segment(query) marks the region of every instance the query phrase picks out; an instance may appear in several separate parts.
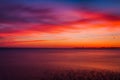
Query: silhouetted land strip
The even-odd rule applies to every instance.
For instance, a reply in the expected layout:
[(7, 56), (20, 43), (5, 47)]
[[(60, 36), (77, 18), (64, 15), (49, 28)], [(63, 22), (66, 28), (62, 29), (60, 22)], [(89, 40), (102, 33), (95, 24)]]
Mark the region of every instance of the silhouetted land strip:
[(0, 49), (120, 49), (120, 47), (102, 47), (98, 48), (92, 47), (88, 48), (84, 47), (80, 47), (68, 48), (28, 48), (24, 47), (26, 48), (14, 47), (0, 47)]

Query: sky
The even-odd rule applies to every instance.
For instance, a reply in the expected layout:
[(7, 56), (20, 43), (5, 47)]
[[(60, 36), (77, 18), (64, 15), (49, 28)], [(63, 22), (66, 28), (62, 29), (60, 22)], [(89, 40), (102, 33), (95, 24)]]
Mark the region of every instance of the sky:
[(0, 0), (0, 47), (30, 47), (51, 48), (63, 48), (82, 47), (120, 47), (120, 0)]

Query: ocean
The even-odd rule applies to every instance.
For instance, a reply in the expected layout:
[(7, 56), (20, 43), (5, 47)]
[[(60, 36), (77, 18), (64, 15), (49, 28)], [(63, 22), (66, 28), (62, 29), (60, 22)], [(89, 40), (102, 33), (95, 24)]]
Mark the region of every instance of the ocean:
[[(37, 76), (37, 78), (40, 74), (43, 75), (40, 72), (47, 70), (57, 70), (55, 71), (63, 70), (94, 70), (103, 70), (116, 72), (120, 72), (120, 50), (118, 49), (31, 49), (33, 48), (27, 49), (22, 49), (16, 48), (10, 49), (6, 48), (8, 49), (0, 49), (0, 78), (1, 78), (0, 80), (14, 80), (15, 77), (19, 78), (20, 80), (24, 80), (24, 77)], [(39, 79), (35, 79), (33, 80), (38, 80)], [(30, 80), (29, 78), (28, 80)], [(34, 79), (30, 79), (32, 80)]]

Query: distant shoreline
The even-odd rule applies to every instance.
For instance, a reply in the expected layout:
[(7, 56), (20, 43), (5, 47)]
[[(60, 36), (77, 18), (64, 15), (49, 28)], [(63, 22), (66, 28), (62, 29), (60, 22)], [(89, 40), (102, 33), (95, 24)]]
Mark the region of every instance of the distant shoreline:
[(112, 47), (106, 48), (107, 47), (96, 48), (94, 47), (90, 48), (81, 48), (77, 47), (73, 48), (36, 48), (26, 47), (20, 48), (22, 47), (0, 47), (0, 49), (120, 49), (120, 47)]

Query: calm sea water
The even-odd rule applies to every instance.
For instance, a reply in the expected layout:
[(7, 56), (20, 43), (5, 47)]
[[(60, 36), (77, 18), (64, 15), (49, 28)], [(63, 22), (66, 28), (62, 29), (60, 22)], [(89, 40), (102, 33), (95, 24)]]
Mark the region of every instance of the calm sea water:
[(67, 69), (101, 69), (105, 69), (109, 70), (120, 71), (120, 50), (116, 49), (117, 50), (103, 49), (69, 49), (2, 49), (4, 50), (0, 50), (0, 69), (4, 70), (2, 71), (11, 70), (28, 70), (28, 71), (32, 69), (39, 70), (45, 68), (43, 69), (49, 68), (60, 69), (58, 68)]

